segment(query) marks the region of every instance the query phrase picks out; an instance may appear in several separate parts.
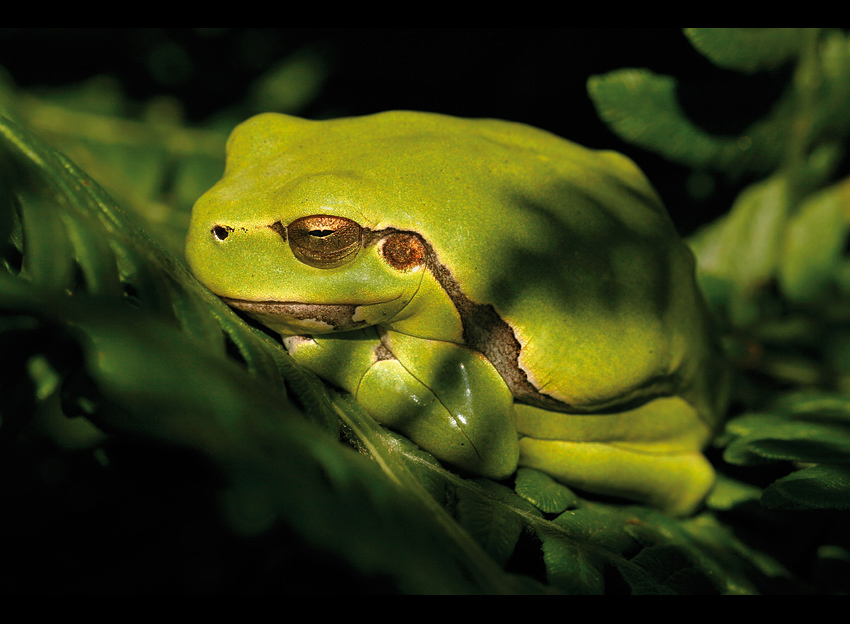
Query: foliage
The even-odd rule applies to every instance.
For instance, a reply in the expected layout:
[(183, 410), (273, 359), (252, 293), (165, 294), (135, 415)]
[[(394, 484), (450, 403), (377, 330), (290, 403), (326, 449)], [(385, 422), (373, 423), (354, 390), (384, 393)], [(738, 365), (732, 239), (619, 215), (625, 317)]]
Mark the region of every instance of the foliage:
[[(603, 118), (624, 137), (701, 172), (757, 177), (724, 216), (693, 238), (702, 282), (740, 372), (734, 416), (717, 442), (718, 485), (700, 515), (677, 520), (643, 507), (583, 497), (538, 472), (521, 468), (513, 479), (501, 483), (454, 474), (411, 443), (377, 425), (352, 402), (295, 365), (274, 338), (247, 324), (195, 281), (182, 264), (182, 238), (192, 201), (220, 175), (228, 120), (188, 129), (169, 101), (150, 101), (138, 115), (114, 86), (94, 80), (72, 94), (33, 95), (6, 84), (0, 91), (5, 116), (0, 122), (0, 347), (7, 370), (0, 407), (4, 556), (0, 571), (5, 592), (111, 591), (663, 594), (846, 591), (850, 577), (850, 547), (840, 529), (850, 502), (850, 403), (848, 399), (847, 260), (848, 181), (837, 179), (847, 127), (850, 45), (842, 32), (787, 29), (686, 29), (697, 50), (722, 67), (747, 73), (792, 65), (790, 87), (767, 117), (738, 137), (713, 137), (688, 120), (676, 100), (676, 80), (637, 69), (590, 78), (588, 89)], [(275, 69), (252, 92), (302, 105), (319, 83), (295, 97), (283, 83), (311, 68), (309, 54)]]
[[(756, 179), (742, 190), (726, 215), (702, 229), (690, 240), (698, 259), (698, 275), (710, 304), (727, 335), (729, 352), (739, 367), (739, 415), (729, 420), (718, 444), (727, 463), (752, 468), (734, 473), (765, 487), (726, 483), (731, 500), (757, 498), (763, 508), (778, 510), (832, 510), (823, 520), (832, 528), (845, 519), (850, 500), (850, 422), (847, 417), (848, 365), (848, 276), (847, 237), (850, 218), (850, 179), (846, 173), (844, 149), (850, 125), (850, 39), (845, 32), (829, 29), (692, 29), (684, 31), (696, 48), (717, 65), (746, 74), (790, 65), (789, 85), (765, 118), (752, 122), (740, 136), (714, 136), (687, 120), (675, 100), (676, 79), (628, 68), (589, 80), (588, 89), (602, 117), (622, 136), (699, 171), (731, 176), (750, 175)], [(831, 535), (818, 547), (840, 561), (841, 579), (831, 587), (848, 591), (848, 542)], [(713, 502), (720, 507), (727, 505), (717, 491)]]

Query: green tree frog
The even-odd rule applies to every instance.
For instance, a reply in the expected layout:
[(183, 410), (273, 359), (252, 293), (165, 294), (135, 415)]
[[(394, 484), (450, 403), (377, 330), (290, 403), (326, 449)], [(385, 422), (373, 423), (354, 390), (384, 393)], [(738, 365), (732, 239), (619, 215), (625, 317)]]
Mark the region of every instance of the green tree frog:
[(293, 359), (354, 397), (375, 418), (458, 470), (495, 479), (507, 478), (520, 466), (533, 467), (579, 489), (639, 501), (679, 515), (694, 511), (713, 484), (714, 472), (702, 453), (723, 412), (722, 371), (694, 276), (694, 261), (648, 181), (630, 160), (615, 152), (589, 150), (547, 132), (517, 123), (394, 110), (364, 117), (314, 121), (273, 113), (255, 116), (235, 129), (228, 141), (225, 176), (195, 204), (187, 241), (187, 260), (195, 276), (225, 302), (279, 333)]

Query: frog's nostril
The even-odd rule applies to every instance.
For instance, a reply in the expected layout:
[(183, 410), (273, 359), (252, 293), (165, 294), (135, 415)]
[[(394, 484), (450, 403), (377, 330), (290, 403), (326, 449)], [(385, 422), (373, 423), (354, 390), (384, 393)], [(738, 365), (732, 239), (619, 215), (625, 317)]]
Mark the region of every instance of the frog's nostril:
[(214, 237), (219, 241), (224, 241), (229, 235), (233, 231), (233, 227), (219, 225), (215, 225), (211, 231)]

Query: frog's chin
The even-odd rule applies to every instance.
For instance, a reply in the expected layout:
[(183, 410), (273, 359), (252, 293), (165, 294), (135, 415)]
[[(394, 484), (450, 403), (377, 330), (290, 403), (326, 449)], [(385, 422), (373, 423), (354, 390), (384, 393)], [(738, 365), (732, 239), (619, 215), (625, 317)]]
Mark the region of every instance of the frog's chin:
[(358, 304), (318, 304), (268, 301), (250, 301), (225, 297), (220, 297), (226, 304), (247, 314), (276, 332), (285, 335), (319, 334), (358, 329), (366, 326), (371, 323), (357, 317)]

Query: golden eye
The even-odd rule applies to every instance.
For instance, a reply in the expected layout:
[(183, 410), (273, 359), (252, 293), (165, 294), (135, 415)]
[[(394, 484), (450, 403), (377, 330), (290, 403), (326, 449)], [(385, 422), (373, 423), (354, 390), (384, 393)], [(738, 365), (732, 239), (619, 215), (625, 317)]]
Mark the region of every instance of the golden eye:
[(294, 220), (287, 228), (289, 246), (298, 260), (310, 266), (321, 268), (334, 268), (354, 259), (362, 245), (362, 229), (356, 222), (343, 217), (328, 215), (313, 215)]

